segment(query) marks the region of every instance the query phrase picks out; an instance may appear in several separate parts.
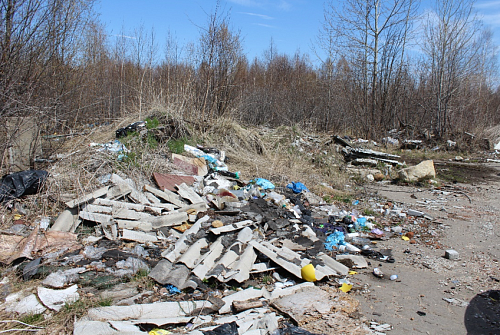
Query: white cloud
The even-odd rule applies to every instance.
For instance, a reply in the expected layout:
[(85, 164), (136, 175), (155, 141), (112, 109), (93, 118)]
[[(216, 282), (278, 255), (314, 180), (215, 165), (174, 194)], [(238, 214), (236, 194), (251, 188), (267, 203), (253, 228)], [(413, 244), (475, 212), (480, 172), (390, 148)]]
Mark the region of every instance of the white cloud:
[(273, 20), (274, 18), (267, 15), (254, 13), (248, 12), (240, 12), (238, 13), (247, 15), (251, 16), (255, 16), (266, 20)]
[(278, 28), (276, 26), (268, 25), (269, 24), (258, 23), (254, 23), (254, 25), (263, 26), (261, 27), (276, 29), (274, 28)]

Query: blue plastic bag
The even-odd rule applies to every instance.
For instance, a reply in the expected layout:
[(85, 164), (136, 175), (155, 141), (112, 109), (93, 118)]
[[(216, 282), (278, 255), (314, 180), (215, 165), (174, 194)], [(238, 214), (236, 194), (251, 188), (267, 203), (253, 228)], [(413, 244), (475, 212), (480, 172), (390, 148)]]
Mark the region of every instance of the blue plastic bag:
[(305, 191), (309, 192), (308, 188), (302, 183), (300, 182), (290, 182), (286, 187), (290, 189), (295, 193), (302, 193), (300, 192)]
[(339, 245), (344, 245), (345, 243), (344, 237), (345, 239), (344, 233), (339, 231), (335, 231), (326, 238), (325, 247), (326, 249), (331, 251), (335, 248), (338, 248)]
[(268, 180), (261, 178), (257, 178), (252, 181), (255, 182), (255, 184), (265, 190), (269, 189), (273, 189), (275, 188), (274, 184), (273, 184)]

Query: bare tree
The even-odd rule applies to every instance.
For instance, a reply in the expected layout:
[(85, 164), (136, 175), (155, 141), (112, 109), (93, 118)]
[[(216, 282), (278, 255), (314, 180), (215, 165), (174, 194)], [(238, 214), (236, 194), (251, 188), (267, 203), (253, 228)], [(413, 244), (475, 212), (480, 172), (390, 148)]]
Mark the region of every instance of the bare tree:
[[(362, 100), (357, 99), (358, 92), (352, 101), (362, 102), (360, 106), (353, 105), (363, 111), (364, 130), (372, 136), (382, 123), (383, 108), (391, 107), (380, 98), (386, 96), (396, 68), (404, 60), (405, 48), (408, 41), (411, 23), (415, 16), (416, 4), (415, 0), (345, 0), (340, 8), (333, 1), (325, 8), (325, 19), (322, 34), (322, 40), (329, 42), (324, 44), (329, 54), (348, 62), (353, 74), (352, 79), (361, 92)], [(333, 52), (330, 48), (336, 48)]]

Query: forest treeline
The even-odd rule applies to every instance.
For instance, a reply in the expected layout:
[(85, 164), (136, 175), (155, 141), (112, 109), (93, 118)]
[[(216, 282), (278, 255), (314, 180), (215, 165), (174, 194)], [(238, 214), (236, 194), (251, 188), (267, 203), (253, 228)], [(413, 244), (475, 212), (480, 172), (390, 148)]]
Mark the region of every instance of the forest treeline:
[[(191, 121), (195, 127), (203, 128), (221, 117), (230, 117), (243, 124), (268, 126), (299, 125), (319, 130), (376, 138), (394, 128), (407, 130), (412, 134), (431, 134), (443, 138), (458, 132), (477, 130), (500, 122), (500, 92), (498, 88), (497, 55), (492, 33), (475, 14), (472, 1), (435, 0), (432, 7), (424, 11), (416, 0), (343, 0), (325, 4), (323, 28), (313, 39), (315, 48), (310, 53), (282, 54), (273, 42), (266, 41), (262, 57), (247, 59), (240, 33), (230, 20), (230, 12), (218, 5), (200, 26), (198, 39), (181, 46), (171, 34), (166, 41), (158, 41), (154, 32), (139, 26), (110, 37), (94, 13), (94, 0), (0, 0), (0, 115), (2, 119), (13, 116), (33, 116), (51, 133), (64, 133), (81, 126), (122, 118), (132, 112), (139, 112), (144, 119), (155, 108), (162, 108)], [(315, 53), (328, 56), (312, 63)]]

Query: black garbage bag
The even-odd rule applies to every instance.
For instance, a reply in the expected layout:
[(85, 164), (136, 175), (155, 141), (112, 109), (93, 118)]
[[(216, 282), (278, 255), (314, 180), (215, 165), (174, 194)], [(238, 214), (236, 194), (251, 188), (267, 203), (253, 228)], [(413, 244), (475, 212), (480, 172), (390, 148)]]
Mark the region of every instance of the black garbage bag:
[(24, 195), (29, 195), (38, 193), (48, 176), (48, 172), (41, 170), (25, 170), (27, 171), (18, 172), (4, 176), (0, 181), (0, 202), (4, 202), (10, 200), (20, 197)]
[(208, 331), (203, 331), (203, 335), (238, 335), (238, 328), (237, 323), (233, 321), (234, 322), (224, 324), (212, 330)]
[(144, 121), (139, 121), (134, 123), (133, 123), (123, 128), (119, 128), (115, 133), (116, 133), (116, 138), (120, 138), (125, 137), (134, 132), (139, 132), (144, 129), (146, 129), (146, 122)]

